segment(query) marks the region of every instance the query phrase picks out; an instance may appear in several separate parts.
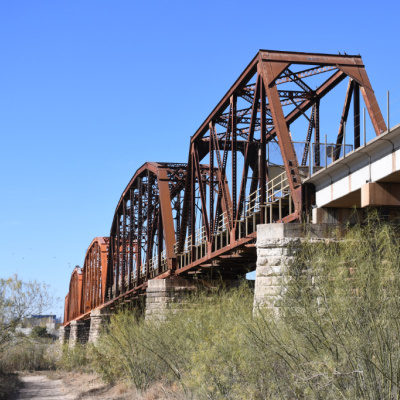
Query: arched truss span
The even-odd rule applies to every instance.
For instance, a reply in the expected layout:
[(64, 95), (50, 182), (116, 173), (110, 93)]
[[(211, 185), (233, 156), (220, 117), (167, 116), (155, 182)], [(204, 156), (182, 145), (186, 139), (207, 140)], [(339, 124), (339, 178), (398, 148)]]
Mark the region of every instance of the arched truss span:
[(105, 299), (107, 272), (107, 265), (108, 245), (109, 241), (108, 237), (96, 237), (91, 243), (86, 253), (85, 258), (84, 265), (82, 269), (82, 305), (81, 305), (83, 313), (85, 313), (95, 308), (104, 303)]
[(110, 242), (108, 264), (107, 297), (112, 298), (138, 286), (150, 278), (172, 269), (175, 267), (175, 250), (176, 234), (180, 229), (180, 216), (185, 185), (186, 164), (148, 162), (138, 169), (121, 196), (115, 212), (110, 234)]
[(82, 269), (78, 266), (74, 268), (74, 269), (71, 275), (69, 290), (66, 300), (64, 316), (64, 323), (67, 323), (72, 320), (78, 317), (82, 314), (82, 308), (81, 304), (82, 300)]

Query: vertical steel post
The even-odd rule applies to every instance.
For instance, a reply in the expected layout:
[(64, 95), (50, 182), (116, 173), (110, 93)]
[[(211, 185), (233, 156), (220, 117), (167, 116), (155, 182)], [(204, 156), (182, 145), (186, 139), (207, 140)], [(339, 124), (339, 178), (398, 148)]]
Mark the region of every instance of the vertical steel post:
[(389, 89), (387, 92), (387, 130), (389, 133), (390, 129), (390, 106)]
[(133, 244), (134, 214), (134, 190), (130, 187), (129, 194), (130, 199), (129, 220), (129, 255), (128, 276), (128, 290), (132, 288), (132, 284), (133, 262)]
[(212, 237), (214, 233), (214, 154), (212, 132), (213, 127), (213, 123), (210, 121), (209, 128), (209, 183), (210, 181), (209, 188), (210, 192), (209, 193), (209, 207), (210, 211), (209, 215), (210, 225), (210, 242), (212, 245)]
[(353, 93), (354, 97), (353, 103), (354, 125), (354, 148), (356, 149), (361, 146), (360, 145), (360, 93), (359, 84), (355, 82), (354, 85)]
[(344, 158), (346, 154), (345, 155), (346, 147), (346, 120), (343, 124), (343, 158)]
[(189, 226), (190, 228), (189, 233), (191, 236), (191, 243), (189, 243), (190, 249), (189, 253), (191, 257), (192, 262), (195, 258), (195, 226), (196, 220), (195, 216), (196, 210), (196, 197), (195, 199), (196, 191), (195, 192), (196, 184), (195, 167), (194, 150), (194, 143), (191, 147), (191, 169), (189, 172), (191, 175), (191, 185), (190, 189), (191, 191), (190, 214), (190, 219)]
[(366, 144), (366, 111), (364, 106), (363, 111), (363, 131), (364, 147)]
[(319, 99), (318, 99), (315, 104), (315, 117), (314, 121), (315, 131), (315, 145), (314, 154), (315, 162), (315, 166), (320, 166), (320, 132), (319, 113), (320, 115), (319, 108), (319, 103), (320, 105)]
[(116, 252), (117, 256), (116, 265), (116, 296), (118, 296), (120, 291), (119, 284), (120, 286), (120, 241), (121, 227), (120, 222), (121, 216), (118, 212), (117, 230), (116, 235), (116, 248), (117, 246)]
[[(261, 85), (260, 100), (261, 105), (260, 114), (261, 134), (261, 138), (259, 160), (259, 168), (260, 192), (260, 202), (263, 206), (266, 202), (266, 119), (266, 97), (265, 84), (263, 79), (260, 80)], [(261, 219), (263, 219), (263, 217), (261, 213)], [(265, 221), (261, 220), (261, 223)]]
[(237, 117), (237, 111), (236, 106), (237, 102), (236, 95), (232, 95), (230, 99), (231, 123), (232, 134), (231, 139), (231, 145), (232, 177), (232, 226), (235, 226), (234, 219), (236, 217), (237, 201)]
[(139, 177), (138, 182), (138, 212), (137, 225), (138, 229), (137, 240), (136, 275), (136, 283), (138, 286), (140, 278), (140, 274), (142, 267), (142, 235), (143, 213), (143, 188), (142, 179), (143, 178)]
[(126, 200), (123, 200), (123, 223), (122, 230), (123, 234), (122, 251), (122, 265), (121, 272), (122, 280), (121, 289), (124, 293), (126, 289), (125, 285), (126, 269), (126, 216)]

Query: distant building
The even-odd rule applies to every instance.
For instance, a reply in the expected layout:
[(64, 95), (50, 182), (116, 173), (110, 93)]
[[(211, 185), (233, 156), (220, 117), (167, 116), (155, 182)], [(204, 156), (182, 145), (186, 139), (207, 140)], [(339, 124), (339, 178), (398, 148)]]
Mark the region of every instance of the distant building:
[(46, 327), (46, 331), (50, 334), (54, 335), (58, 335), (58, 329), (62, 322), (61, 318), (57, 318), (56, 315), (32, 315), (29, 317), (25, 318), (21, 324), (17, 329), (17, 331), (21, 332), (27, 335), (31, 333), (33, 327), (38, 326)]

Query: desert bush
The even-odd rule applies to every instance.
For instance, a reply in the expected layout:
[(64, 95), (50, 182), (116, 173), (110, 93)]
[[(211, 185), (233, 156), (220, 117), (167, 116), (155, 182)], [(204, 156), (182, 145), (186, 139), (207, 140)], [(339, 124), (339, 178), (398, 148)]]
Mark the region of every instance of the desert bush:
[(59, 357), (57, 357), (56, 365), (58, 369), (68, 371), (92, 372), (91, 364), (90, 349), (90, 345), (80, 344), (82, 343), (78, 343), (73, 347), (70, 348), (67, 343), (61, 347), (59, 351)]
[(350, 228), (346, 234), (323, 242), (303, 242), (288, 272), (290, 278), (278, 313), (262, 308), (253, 316), (253, 292), (244, 286), (233, 290), (223, 290), (217, 293), (200, 293), (185, 300), (185, 307), (171, 310), (164, 322), (148, 322), (123, 310), (113, 316), (109, 326), (90, 355), (91, 365), (108, 381), (126, 380), (143, 390), (156, 381), (179, 386), (187, 399), (398, 399), (400, 380), (400, 248), (399, 229), (370, 215), (366, 224)]
[[(247, 318), (251, 313), (252, 295), (249, 289), (244, 288), (235, 291), (216, 294), (196, 294), (185, 301), (185, 310), (172, 309), (164, 322), (143, 320), (134, 316), (126, 310), (113, 316), (106, 332), (101, 338), (94, 350), (94, 358), (97, 369), (108, 382), (123, 379), (132, 381), (138, 389), (144, 389), (154, 382), (161, 380), (167, 383), (178, 382), (184, 391), (193, 391), (199, 380), (214, 378), (213, 369), (217, 367), (217, 354), (225, 350), (219, 358), (220, 365), (225, 364), (226, 358), (239, 339), (239, 330), (234, 326), (239, 312), (245, 313)], [(210, 380), (210, 391), (220, 390), (224, 392), (223, 386), (230, 386), (226, 379)], [(237, 349), (230, 356), (238, 366), (244, 354)], [(229, 341), (231, 348), (226, 347)], [(240, 305), (240, 309), (234, 305)]]
[(319, 399), (395, 399), (399, 398), (400, 360), (399, 320), (400, 314), (400, 244), (398, 227), (381, 221), (371, 214), (365, 225), (351, 228), (346, 235), (327, 242), (315, 243), (304, 243), (290, 271), (292, 277), (282, 304), (281, 318), (277, 320), (266, 317), (262, 311), (259, 318), (254, 320), (252, 327), (255, 350), (267, 358), (278, 360), (286, 367), (280, 371), (280, 379), (276, 380), (284, 397)]
[(3, 351), (0, 355), (0, 370), (5, 372), (24, 371), (46, 370), (53, 369), (56, 367), (55, 361), (51, 353), (47, 352), (52, 343), (52, 340), (46, 339), (38, 339), (15, 337), (13, 341), (10, 341), (6, 347), (3, 347)]

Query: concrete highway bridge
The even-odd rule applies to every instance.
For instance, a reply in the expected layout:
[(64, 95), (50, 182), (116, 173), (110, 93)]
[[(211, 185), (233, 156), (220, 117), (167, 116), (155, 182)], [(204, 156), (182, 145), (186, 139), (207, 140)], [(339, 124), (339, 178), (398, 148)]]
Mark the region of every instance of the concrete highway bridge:
[[(379, 207), (387, 218), (395, 218), (400, 201), (400, 126), (388, 131), (360, 56), (288, 52), (260, 50), (195, 133), (191, 135), (187, 163), (147, 162), (138, 169), (123, 192), (115, 210), (109, 237), (95, 237), (87, 250), (83, 266), (73, 271), (65, 304), (64, 325), (60, 340), (73, 344), (77, 341), (96, 340), (100, 324), (111, 311), (122, 304), (141, 307), (147, 318), (160, 316), (170, 302), (197, 285), (210, 286), (220, 282), (230, 285), (244, 278), (248, 272), (256, 270), (255, 304), (271, 304), (279, 291), (280, 273), (271, 267), (281, 265), (286, 253), (283, 238), (301, 236), (301, 226), (308, 222), (315, 237), (324, 236), (325, 224), (345, 222), (370, 207)], [(375, 138), (366, 144), (367, 117)]]

